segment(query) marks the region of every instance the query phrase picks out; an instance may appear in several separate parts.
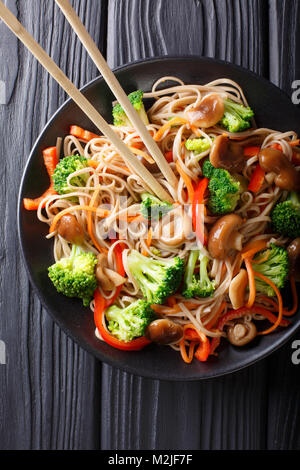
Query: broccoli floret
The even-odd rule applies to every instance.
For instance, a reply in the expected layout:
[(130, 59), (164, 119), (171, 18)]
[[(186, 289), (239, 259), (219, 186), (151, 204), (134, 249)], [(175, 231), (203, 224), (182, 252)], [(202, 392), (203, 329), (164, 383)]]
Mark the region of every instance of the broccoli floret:
[[(54, 188), (58, 194), (66, 194), (75, 191), (67, 185), (67, 178), (73, 173), (81, 169), (88, 167), (88, 161), (85, 157), (78, 155), (72, 155), (64, 158), (58, 163), (52, 176), (54, 184)], [(80, 187), (85, 186), (89, 176), (88, 173), (86, 173), (74, 177), (70, 179), (70, 183), (74, 186)]]
[(213, 214), (225, 214), (234, 211), (240, 198), (241, 186), (240, 181), (234, 177), (226, 170), (213, 167), (209, 160), (206, 160), (203, 165), (203, 175), (210, 179), (208, 186), (209, 190), (209, 208)]
[(177, 289), (183, 276), (184, 266), (183, 260), (178, 257), (172, 259), (158, 260), (149, 257), (145, 257), (136, 250), (132, 250), (128, 256), (127, 260), (129, 269), (133, 277), (137, 283), (148, 302), (152, 304), (159, 304), (163, 303), (165, 299), (174, 293)]
[[(254, 258), (256, 262), (254, 266), (254, 271), (262, 274), (270, 279), (275, 284), (277, 288), (283, 288), (288, 277), (289, 271), (289, 262), (287, 250), (280, 246), (271, 243), (270, 247), (258, 253)], [(275, 295), (274, 290), (269, 285), (259, 278), (255, 277), (255, 284), (257, 292), (265, 294), (270, 297)], [(267, 257), (266, 261), (259, 262), (259, 260)]]
[(57, 290), (59, 292), (68, 297), (77, 297), (83, 299), (83, 306), (88, 306), (91, 300), (97, 285), (95, 274), (95, 266), (97, 263), (97, 258), (92, 252), (84, 252), (78, 245), (73, 245), (70, 256), (61, 259), (48, 268), (49, 277)]
[(220, 122), (221, 125), (230, 132), (234, 133), (243, 131), (251, 127), (251, 119), (254, 115), (254, 113), (250, 107), (246, 107), (229, 99), (224, 100), (225, 111), (223, 117)]
[(272, 225), (276, 233), (292, 238), (296, 238), (300, 236), (300, 198), (298, 193), (292, 192), (289, 195), (287, 200), (279, 203), (274, 207), (271, 213), (271, 217)]
[(158, 220), (164, 215), (172, 209), (172, 204), (168, 202), (161, 200), (155, 196), (149, 193), (143, 193), (141, 197), (142, 198), (141, 211), (144, 218), (150, 220)]
[(110, 306), (105, 313), (106, 318), (108, 322), (108, 330), (121, 341), (128, 342), (136, 338), (144, 335), (145, 329), (150, 322), (156, 318), (154, 311), (151, 308), (149, 303), (144, 300), (137, 300), (125, 308), (121, 308), (115, 305)]
[(206, 138), (196, 138), (192, 139), (187, 139), (185, 143), (186, 150), (193, 151), (199, 154), (204, 152), (208, 150), (211, 146), (211, 145), (210, 141)]
[[(184, 282), (183, 295), (188, 298), (196, 297), (207, 297), (212, 296), (215, 290), (215, 281), (210, 279), (207, 272), (207, 266), (209, 261), (208, 257), (204, 255), (198, 250), (192, 250), (189, 255), (184, 277)], [(199, 274), (194, 273), (196, 264), (198, 260), (200, 261)]]
[[(142, 90), (138, 90), (129, 94), (128, 97), (131, 103), (139, 115), (143, 122), (147, 125), (149, 124), (147, 113), (146, 113), (142, 99), (144, 94)], [(118, 103), (114, 105), (112, 113), (113, 115), (113, 124), (118, 127), (123, 126), (133, 127), (131, 123), (121, 105)]]

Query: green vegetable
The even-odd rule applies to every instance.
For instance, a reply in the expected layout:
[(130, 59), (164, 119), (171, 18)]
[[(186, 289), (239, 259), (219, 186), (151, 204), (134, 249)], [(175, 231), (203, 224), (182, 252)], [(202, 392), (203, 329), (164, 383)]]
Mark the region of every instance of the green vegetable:
[(208, 150), (211, 146), (211, 145), (210, 141), (206, 138), (195, 138), (193, 139), (187, 139), (185, 143), (185, 146), (187, 150), (193, 151), (199, 154), (204, 152)]
[(221, 125), (230, 132), (234, 133), (243, 131), (251, 127), (251, 119), (254, 115), (254, 113), (250, 107), (246, 107), (233, 101), (229, 99), (224, 100), (225, 111), (223, 117), (220, 122)]
[[(256, 263), (253, 267), (255, 271), (262, 274), (267, 277), (275, 284), (278, 289), (283, 288), (288, 277), (289, 271), (289, 262), (287, 250), (280, 246), (274, 244), (270, 244), (270, 248), (260, 251), (254, 258), (255, 261), (265, 258), (267, 251), (268, 253), (268, 258), (260, 263)], [(270, 297), (275, 295), (274, 290), (269, 285), (259, 278), (255, 278), (255, 284), (257, 292), (265, 294)]]
[(274, 207), (271, 213), (271, 217), (272, 225), (276, 233), (292, 238), (296, 238), (300, 236), (300, 196), (295, 192), (291, 192), (288, 197), (287, 201), (280, 202)]
[(149, 257), (145, 257), (136, 250), (132, 250), (128, 256), (127, 260), (129, 269), (133, 277), (139, 286), (144, 296), (150, 304), (162, 304), (166, 298), (173, 294), (177, 290), (183, 276), (184, 266), (183, 260), (178, 257), (172, 259), (158, 260)]
[(155, 196), (149, 193), (143, 193), (141, 197), (142, 198), (141, 211), (142, 214), (145, 219), (154, 220), (158, 220), (172, 209), (172, 205), (168, 202), (161, 200)]
[(49, 277), (57, 290), (59, 292), (68, 297), (77, 297), (82, 299), (84, 306), (88, 306), (92, 298), (97, 285), (95, 274), (95, 266), (97, 263), (97, 258), (92, 252), (84, 252), (78, 245), (73, 245), (70, 256), (61, 259), (48, 268)]
[[(184, 282), (183, 295), (188, 298), (196, 297), (207, 297), (212, 296), (215, 290), (215, 281), (209, 278), (207, 270), (207, 266), (209, 261), (208, 257), (204, 255), (198, 250), (191, 250), (189, 256), (184, 277)], [(200, 261), (199, 274), (195, 274), (195, 267), (198, 260)]]
[(227, 170), (216, 168), (215, 169), (208, 159), (204, 162), (202, 171), (204, 176), (210, 179), (208, 186), (209, 190), (209, 204), (208, 204), (210, 211), (214, 214), (225, 214), (234, 211), (240, 198), (241, 189), (241, 184), (239, 180), (231, 175)]
[[(131, 103), (139, 115), (143, 122), (147, 125), (149, 124), (147, 113), (146, 113), (142, 99), (143, 97), (143, 90), (138, 90), (129, 94), (128, 97)], [(113, 113), (113, 124), (118, 127), (123, 126), (133, 127), (131, 123), (121, 105), (118, 103), (113, 106), (112, 115)]]
[(110, 306), (106, 311), (105, 315), (108, 322), (108, 330), (116, 337), (120, 340), (125, 342), (129, 342), (137, 337), (143, 336), (146, 326), (156, 318), (155, 313), (151, 308), (149, 303), (144, 300), (137, 300), (125, 308), (121, 308), (115, 305)]
[[(55, 169), (54, 173), (52, 177), (54, 184), (54, 188), (58, 194), (67, 194), (72, 192), (75, 190), (68, 186), (67, 181), (68, 177), (73, 173), (81, 169), (88, 167), (88, 161), (85, 157), (77, 155), (72, 155), (64, 158), (60, 160)], [(89, 173), (85, 173), (74, 177), (70, 179), (70, 184), (80, 187), (85, 186), (87, 181), (89, 177)]]

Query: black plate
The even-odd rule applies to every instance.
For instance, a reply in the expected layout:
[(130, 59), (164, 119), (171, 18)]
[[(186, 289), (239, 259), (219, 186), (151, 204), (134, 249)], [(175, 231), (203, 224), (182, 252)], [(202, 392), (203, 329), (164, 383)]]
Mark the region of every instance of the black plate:
[[(179, 354), (166, 347), (150, 346), (140, 352), (123, 352), (112, 348), (96, 338), (92, 312), (83, 308), (80, 301), (67, 298), (57, 293), (47, 276), (47, 267), (53, 263), (52, 242), (45, 239), (48, 227), (37, 219), (35, 212), (23, 210), (22, 197), (36, 197), (43, 193), (49, 182), (47, 174), (43, 166), (41, 155), (43, 148), (55, 145), (57, 137), (67, 135), (70, 124), (75, 124), (95, 132), (98, 131), (72, 101), (68, 100), (56, 113), (46, 126), (34, 145), (24, 172), (19, 196), (18, 213), (18, 230), (24, 258), (30, 279), (42, 303), (54, 319), (66, 333), (97, 358), (112, 365), (132, 373), (157, 379), (176, 380), (199, 380), (227, 374), (247, 366), (268, 355), (290, 338), (298, 327), (300, 322), (300, 312), (293, 318), (291, 326), (267, 336), (258, 338), (246, 348), (235, 348), (227, 343), (220, 348), (219, 358), (211, 357), (207, 363), (194, 362), (187, 366), (181, 359)], [(239, 83), (243, 89), (250, 104), (254, 110), (258, 125), (283, 131), (294, 130), (300, 134), (300, 112), (282, 91), (264, 79), (244, 69), (225, 62), (199, 57), (186, 57), (184, 58), (161, 58), (134, 63), (117, 69), (116, 74), (122, 85), (128, 93), (136, 89), (150, 90), (152, 85), (159, 77), (167, 75), (177, 76), (187, 83), (197, 83), (202, 84), (221, 77), (231, 78)], [(102, 78), (97, 78), (83, 88), (84, 93), (108, 122), (111, 120), (111, 103), (114, 98)]]

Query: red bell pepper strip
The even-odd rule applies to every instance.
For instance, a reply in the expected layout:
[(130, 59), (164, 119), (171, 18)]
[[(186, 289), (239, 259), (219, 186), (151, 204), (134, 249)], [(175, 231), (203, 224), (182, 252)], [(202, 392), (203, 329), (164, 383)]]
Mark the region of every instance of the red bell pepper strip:
[[(238, 309), (234, 310), (230, 310), (221, 317), (220, 318), (217, 324), (217, 330), (222, 331), (226, 323), (230, 321), (244, 316), (250, 314), (258, 314), (266, 318), (272, 323), (276, 323), (277, 317), (273, 313), (266, 309), (266, 308), (254, 305), (254, 306), (250, 308), (246, 307), (242, 307)], [(211, 342), (210, 349), (210, 355), (214, 354), (215, 349), (219, 346), (222, 337), (214, 337)], [(290, 321), (286, 319), (282, 319), (279, 326), (286, 327), (290, 324)]]
[[(57, 194), (55, 190), (54, 191), (54, 186), (52, 178), (55, 169), (58, 162), (57, 156), (56, 147), (50, 147), (45, 149), (42, 153), (45, 166), (47, 171), (50, 178), (50, 185), (48, 189), (39, 197), (34, 199), (24, 198), (23, 202), (25, 209), (30, 210), (37, 210), (41, 201), (49, 195)], [(46, 207), (44, 203), (42, 207)]]
[(207, 237), (205, 236), (204, 223), (204, 203), (203, 205), (205, 191), (206, 191), (209, 182), (209, 178), (203, 178), (198, 184), (194, 192), (194, 195), (192, 203), (192, 220), (194, 229), (199, 240), (202, 245), (206, 245), (207, 241)]
[[(105, 342), (113, 347), (121, 350), (130, 351), (134, 351), (139, 350), (152, 342), (145, 337), (137, 338), (129, 342), (124, 342), (119, 340), (115, 337), (111, 335), (103, 325), (102, 319), (105, 309), (114, 303), (120, 293), (122, 286), (116, 287), (116, 292), (113, 297), (109, 299), (105, 299), (97, 288), (94, 294), (95, 307), (94, 314), (94, 319), (96, 326), (102, 337)], [(125, 271), (122, 259), (123, 246), (121, 244), (117, 244), (114, 248), (116, 258), (117, 270), (118, 274), (125, 276)], [(112, 240), (113, 244), (116, 240)]]
[(87, 130), (83, 129), (78, 126), (74, 125), (73, 124), (70, 128), (70, 135), (72, 135), (87, 142), (93, 139), (94, 138), (99, 138), (100, 136), (93, 133)]
[[(103, 325), (102, 320), (105, 309), (109, 306), (108, 303), (100, 293), (97, 288), (94, 295), (95, 306), (94, 315), (94, 319), (96, 326), (104, 341), (111, 346), (117, 349), (127, 351), (136, 351), (140, 350), (152, 342), (145, 337), (140, 337), (133, 340), (129, 342), (124, 342), (119, 340), (115, 337), (110, 334)], [(109, 300), (109, 304), (113, 303), (111, 298)]]
[(264, 181), (265, 173), (265, 172), (261, 167), (258, 163), (253, 173), (252, 174), (248, 187), (248, 190), (254, 192), (254, 193), (258, 192), (261, 188)]
[(202, 362), (206, 361), (209, 355), (210, 351), (210, 343), (208, 338), (203, 334), (200, 337), (199, 335), (195, 329), (191, 328), (186, 328), (184, 331), (184, 339), (190, 341), (194, 343), (199, 343), (197, 350), (194, 355), (195, 358)]
[(260, 151), (260, 147), (256, 146), (249, 146), (244, 148), (244, 154), (245, 158), (250, 158), (254, 156), (258, 155), (259, 151)]
[(165, 154), (164, 155), (168, 163), (174, 162), (173, 161), (173, 152), (172, 150), (170, 151), (165, 152)]
[(210, 343), (208, 338), (206, 336), (206, 340), (205, 341), (201, 341), (194, 355), (195, 358), (202, 362), (206, 362), (210, 353)]

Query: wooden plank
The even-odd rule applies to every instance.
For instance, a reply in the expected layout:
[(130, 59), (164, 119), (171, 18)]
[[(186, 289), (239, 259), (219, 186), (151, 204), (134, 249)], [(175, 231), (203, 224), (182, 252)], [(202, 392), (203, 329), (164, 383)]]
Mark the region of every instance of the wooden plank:
[[(11, 31), (7, 28), (5, 24), (1, 22), (0, 25), (0, 59), (1, 63), (0, 76), (0, 105), (4, 105), (8, 104), (14, 89), (17, 76), (19, 63), (18, 58), (18, 41)], [(16, 16), (17, 13), (16, 0), (5, 0), (4, 3)], [(11, 61), (11, 57), (15, 57), (15, 61)]]
[[(268, 427), (267, 444), (269, 449), (300, 449), (300, 393), (299, 366), (293, 364), (291, 359), (293, 351), (292, 346), (293, 342), (300, 339), (300, 333), (297, 333), (286, 345), (270, 358), (268, 365)], [(292, 87), (293, 80), (300, 80), (300, 4), (298, 0), (270, 0), (270, 7), (269, 11), (270, 19), (270, 80), (282, 88), (290, 95), (294, 91)]]
[[(65, 99), (65, 95), (41, 68), (23, 46), (19, 45), (20, 55), (19, 73), (10, 105), (0, 107), (2, 158), (4, 162), (1, 170), (0, 203), (2, 216), (0, 220), (1, 230), (0, 248), (1, 310), (0, 338), (6, 342), (7, 364), (0, 366), (0, 392), (1, 396), (0, 415), (0, 440), (2, 449), (88, 449), (97, 448), (99, 440), (99, 390), (100, 364), (69, 339), (53, 322), (41, 306), (29, 283), (21, 257), (16, 230), (16, 205), (21, 175), (32, 144), (52, 114)], [(96, 68), (92, 64), (54, 2), (18, 2), (20, 20), (77, 85), (82, 85), (97, 75)], [(106, 1), (74, 0), (74, 5), (101, 49), (105, 49), (106, 19)], [(12, 65), (16, 59), (11, 56)]]
[(290, 94), (292, 93), (292, 81), (300, 79), (300, 32), (299, 28), (300, 20), (300, 5), (298, 0), (269, 0), (270, 4), (269, 14), (270, 54), (270, 80)]
[[(148, 380), (115, 370), (108, 366), (102, 366), (102, 422), (101, 445), (102, 449), (258, 449), (264, 447), (266, 431), (265, 412), (266, 362), (258, 364), (234, 375), (204, 383), (169, 383)], [(245, 66), (263, 75), (268, 72), (268, 62), (265, 23), (267, 19), (266, 2), (249, 0), (222, 1), (214, 0), (193, 1), (167, 0), (110, 0), (108, 7), (108, 26), (107, 57), (110, 65), (115, 66), (138, 59), (158, 55), (175, 55), (197, 54), (226, 59)], [(106, 397), (112, 397), (109, 403)]]

